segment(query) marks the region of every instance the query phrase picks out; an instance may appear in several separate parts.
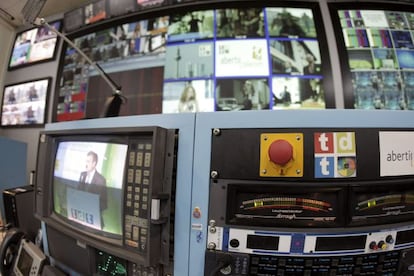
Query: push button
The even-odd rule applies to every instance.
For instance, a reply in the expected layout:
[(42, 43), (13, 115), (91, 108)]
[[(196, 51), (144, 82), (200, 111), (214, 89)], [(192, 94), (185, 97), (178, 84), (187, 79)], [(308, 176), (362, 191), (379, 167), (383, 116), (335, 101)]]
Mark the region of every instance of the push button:
[(268, 151), (269, 157), (272, 162), (276, 164), (281, 166), (285, 166), (291, 159), (292, 161), (293, 153), (293, 148), (291, 144), (287, 141), (282, 139), (272, 142), (271, 144)]
[(388, 235), (386, 238), (386, 242), (390, 244), (393, 244), (394, 242), (393, 236), (392, 235)]
[(231, 247), (235, 248), (239, 247), (240, 243), (239, 244), (239, 240), (235, 239), (231, 239), (229, 243)]
[(260, 177), (302, 177), (303, 175), (304, 158), (303, 133), (262, 133), (260, 137)]

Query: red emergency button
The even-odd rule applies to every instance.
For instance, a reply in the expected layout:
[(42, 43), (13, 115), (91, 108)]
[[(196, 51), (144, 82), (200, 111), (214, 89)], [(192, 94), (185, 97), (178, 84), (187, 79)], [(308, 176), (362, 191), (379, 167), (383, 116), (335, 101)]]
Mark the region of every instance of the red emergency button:
[(283, 166), (285, 165), (292, 159), (293, 155), (293, 148), (291, 144), (287, 141), (282, 139), (278, 139), (280, 140), (273, 141), (268, 150), (268, 154), (271, 161), (278, 165)]

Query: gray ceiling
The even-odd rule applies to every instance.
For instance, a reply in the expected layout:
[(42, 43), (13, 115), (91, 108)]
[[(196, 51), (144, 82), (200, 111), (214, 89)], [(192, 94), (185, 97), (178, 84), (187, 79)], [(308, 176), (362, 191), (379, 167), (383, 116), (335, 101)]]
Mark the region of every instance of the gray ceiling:
[[(5, 23), (15, 28), (19, 27), (23, 25), (23, 18), (21, 12), (26, 3), (26, 0), (0, 0), (0, 24)], [(48, 16), (65, 12), (82, 6), (91, 1), (89, 0), (47, 0), (39, 16), (42, 17), (48, 17)], [(32, 1), (34, 0), (27, 0)], [(10, 18), (13, 17), (14, 19)]]

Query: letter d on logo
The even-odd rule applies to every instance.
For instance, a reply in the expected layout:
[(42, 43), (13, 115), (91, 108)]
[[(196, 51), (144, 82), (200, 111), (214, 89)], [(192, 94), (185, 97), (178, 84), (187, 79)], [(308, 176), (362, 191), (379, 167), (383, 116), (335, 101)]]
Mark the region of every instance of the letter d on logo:
[(345, 132), (341, 133), (339, 131), (336, 135), (337, 147), (336, 152), (339, 153), (351, 153), (355, 154), (356, 150), (355, 151), (356, 146), (355, 145), (355, 133), (353, 132)]

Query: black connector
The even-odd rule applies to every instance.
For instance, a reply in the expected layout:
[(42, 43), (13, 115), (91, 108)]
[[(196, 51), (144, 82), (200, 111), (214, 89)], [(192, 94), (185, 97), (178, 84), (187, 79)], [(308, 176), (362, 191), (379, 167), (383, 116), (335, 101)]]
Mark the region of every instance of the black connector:
[(227, 253), (212, 251), (208, 251), (210, 262), (211, 264), (211, 258), (215, 259), (214, 260), (214, 266), (212, 266), (211, 272), (207, 275), (211, 276), (230, 275), (231, 271), (227, 274), (228, 273), (224, 274), (220, 271), (230, 266), (230, 270), (233, 262), (233, 259), (231, 255)]

